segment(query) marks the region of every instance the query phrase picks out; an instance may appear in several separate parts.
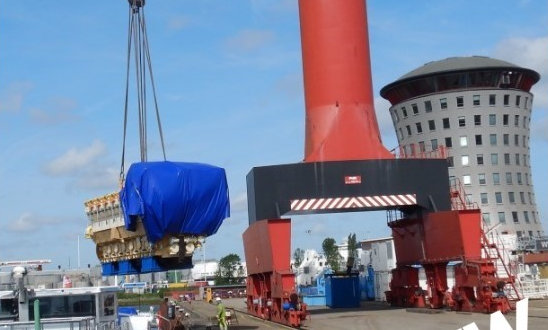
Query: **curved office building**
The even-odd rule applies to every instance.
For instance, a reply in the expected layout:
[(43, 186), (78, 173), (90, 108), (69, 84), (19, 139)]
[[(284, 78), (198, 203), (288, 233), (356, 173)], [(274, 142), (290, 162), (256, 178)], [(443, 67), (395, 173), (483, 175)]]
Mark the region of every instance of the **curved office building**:
[(529, 136), (533, 99), (530, 89), (541, 78), (537, 72), (503, 61), (485, 57), (474, 56), (470, 57), (456, 57), (428, 63), (382, 88), (380, 95), (391, 102), (390, 112), (401, 150), (405, 153), (428, 152), (442, 146), (449, 147), (449, 175), (458, 178), (464, 187), (467, 200), (480, 206), (485, 224), (503, 234), (515, 234), (519, 237), (534, 237), (543, 235), (541, 223), (536, 204), (530, 160)]

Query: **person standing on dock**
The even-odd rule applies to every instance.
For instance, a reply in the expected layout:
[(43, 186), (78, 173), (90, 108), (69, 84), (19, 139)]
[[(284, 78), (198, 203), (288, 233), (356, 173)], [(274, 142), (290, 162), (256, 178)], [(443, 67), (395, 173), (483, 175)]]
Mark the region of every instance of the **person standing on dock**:
[(228, 326), (226, 318), (226, 311), (224, 306), (220, 297), (216, 297), (217, 309), (217, 317), (220, 330), (228, 330)]

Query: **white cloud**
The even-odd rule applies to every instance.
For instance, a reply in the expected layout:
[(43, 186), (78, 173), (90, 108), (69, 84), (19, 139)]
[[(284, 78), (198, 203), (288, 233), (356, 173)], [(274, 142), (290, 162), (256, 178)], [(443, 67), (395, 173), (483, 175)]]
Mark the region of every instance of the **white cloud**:
[(57, 98), (49, 101), (48, 108), (53, 110), (47, 110), (35, 108), (30, 110), (31, 120), (36, 123), (43, 124), (54, 124), (64, 122), (74, 121), (79, 118), (72, 111), (77, 108), (77, 103), (75, 100), (67, 98)]
[(13, 112), (17, 112), (22, 109), (24, 100), (26, 93), (32, 89), (33, 84), (28, 82), (22, 82), (20, 83), (15, 83), (11, 84), (4, 90), (0, 91), (0, 112), (7, 111)]
[(118, 189), (119, 178), (119, 174), (120, 170), (112, 167), (90, 166), (90, 168), (84, 171), (80, 177), (74, 182), (74, 186), (79, 188), (90, 189), (102, 189), (110, 191), (111, 190), (113, 191)]
[(238, 34), (226, 40), (226, 46), (232, 51), (239, 51), (250, 52), (255, 51), (261, 48), (266, 45), (274, 39), (274, 34), (272, 31), (262, 30), (258, 30), (244, 29), (246, 30), (241, 30)]
[(6, 226), (6, 230), (12, 232), (30, 232), (35, 231), (39, 229), (39, 227), (34, 220), (32, 214), (30, 213), (23, 213), (20, 217), (11, 222), (7, 225)]
[(247, 195), (245, 192), (237, 195), (233, 197), (231, 197), (231, 213), (233, 214), (237, 213), (244, 212), (247, 214), (247, 206), (248, 208), (247, 200)]
[(65, 153), (44, 166), (44, 172), (53, 176), (70, 175), (82, 170), (94, 162), (106, 153), (106, 147), (103, 142), (95, 139), (90, 146), (82, 149), (72, 148)]

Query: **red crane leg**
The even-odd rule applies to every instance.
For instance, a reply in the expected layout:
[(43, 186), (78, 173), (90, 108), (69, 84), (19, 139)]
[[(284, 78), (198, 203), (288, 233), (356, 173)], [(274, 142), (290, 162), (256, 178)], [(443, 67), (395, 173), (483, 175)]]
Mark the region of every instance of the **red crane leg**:
[(243, 235), (244, 247), (248, 270), (247, 285), (247, 309), (250, 314), (268, 320), (298, 328), (307, 317), (306, 304), (300, 302), (295, 289), (295, 279), (290, 264), (291, 219), (269, 219), (255, 222), (247, 228)]

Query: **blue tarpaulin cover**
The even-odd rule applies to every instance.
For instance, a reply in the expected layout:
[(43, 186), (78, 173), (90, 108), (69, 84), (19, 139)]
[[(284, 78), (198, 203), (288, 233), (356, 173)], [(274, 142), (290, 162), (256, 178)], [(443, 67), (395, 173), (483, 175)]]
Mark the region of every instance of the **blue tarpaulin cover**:
[(125, 184), (120, 193), (120, 200), (124, 215), (126, 229), (135, 230), (137, 219), (141, 217), (149, 242), (154, 243), (167, 234), (180, 234), (209, 236), (215, 234), (225, 218), (230, 217), (229, 195), (225, 169), (206, 164), (162, 161), (160, 162), (147, 162), (133, 163), (127, 172)]

